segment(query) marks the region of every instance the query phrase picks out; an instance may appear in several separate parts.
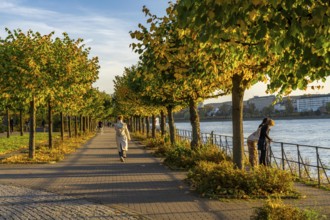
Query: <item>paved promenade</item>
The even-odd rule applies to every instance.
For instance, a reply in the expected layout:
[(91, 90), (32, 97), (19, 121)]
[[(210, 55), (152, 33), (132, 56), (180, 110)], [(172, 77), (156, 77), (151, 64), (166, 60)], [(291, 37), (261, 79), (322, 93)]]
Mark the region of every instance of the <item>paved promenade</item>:
[[(261, 206), (262, 200), (235, 200), (219, 201), (202, 198), (190, 191), (188, 186), (184, 183), (185, 173), (172, 171), (162, 165), (160, 159), (154, 157), (141, 146), (131, 141), (129, 146), (128, 157), (124, 163), (120, 162), (115, 143), (114, 129), (106, 128), (103, 134), (99, 134), (82, 147), (62, 161), (56, 164), (32, 165), (0, 165), (0, 219), (117, 219), (178, 219), (182, 220), (189, 219), (249, 219), (254, 207)], [(319, 209), (330, 218), (330, 192), (325, 191), (297, 184), (296, 188), (308, 197), (298, 200), (286, 200), (298, 207)]]

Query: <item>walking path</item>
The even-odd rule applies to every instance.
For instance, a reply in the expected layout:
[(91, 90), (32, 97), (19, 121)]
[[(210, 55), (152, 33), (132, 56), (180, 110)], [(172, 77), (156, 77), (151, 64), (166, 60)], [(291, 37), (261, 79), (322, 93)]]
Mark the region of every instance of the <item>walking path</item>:
[[(75, 153), (70, 155), (63, 161), (56, 164), (34, 165), (0, 165), (0, 219), (145, 219), (237, 219), (249, 219), (254, 208), (262, 204), (262, 200), (235, 200), (219, 201), (203, 198), (190, 191), (188, 186), (184, 182), (185, 172), (172, 171), (162, 165), (161, 159), (153, 157), (150, 153), (137, 143), (131, 142), (129, 146), (128, 157), (124, 163), (120, 162), (115, 142), (114, 129), (106, 128), (103, 133), (96, 136)], [(304, 199), (286, 201), (302, 208), (319, 209), (330, 218), (330, 192), (317, 189), (300, 184), (296, 184), (298, 190), (308, 197)]]

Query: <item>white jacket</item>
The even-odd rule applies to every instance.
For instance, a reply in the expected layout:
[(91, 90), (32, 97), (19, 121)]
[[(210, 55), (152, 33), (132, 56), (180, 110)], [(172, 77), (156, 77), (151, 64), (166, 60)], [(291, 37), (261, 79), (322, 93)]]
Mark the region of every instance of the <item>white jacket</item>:
[(121, 121), (120, 121), (114, 125), (116, 133), (116, 139), (118, 150), (121, 151), (121, 149), (124, 150), (128, 151), (128, 141), (131, 139), (130, 136), (127, 126), (127, 124)]

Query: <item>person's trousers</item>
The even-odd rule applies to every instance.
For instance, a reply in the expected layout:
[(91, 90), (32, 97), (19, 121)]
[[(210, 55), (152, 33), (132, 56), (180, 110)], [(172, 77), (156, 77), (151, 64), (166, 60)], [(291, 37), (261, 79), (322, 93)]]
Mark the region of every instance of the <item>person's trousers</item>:
[(126, 150), (124, 150), (123, 151), (122, 146), (120, 146), (119, 155), (119, 157), (123, 157), (126, 158)]
[(262, 164), (266, 166), (270, 165), (269, 162), (269, 155), (268, 148), (264, 149), (266, 150), (259, 150), (261, 151), (259, 161), (260, 166)]

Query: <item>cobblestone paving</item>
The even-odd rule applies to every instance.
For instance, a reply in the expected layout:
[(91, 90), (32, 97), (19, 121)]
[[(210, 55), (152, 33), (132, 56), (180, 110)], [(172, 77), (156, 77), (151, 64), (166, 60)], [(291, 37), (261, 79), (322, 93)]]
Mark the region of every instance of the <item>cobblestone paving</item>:
[(106, 206), (89, 202), (85, 200), (79, 199), (72, 197), (59, 195), (52, 193), (36, 190), (32, 190), (27, 188), (4, 185), (0, 185), (0, 220), (20, 220), (35, 219), (50, 220), (54, 219), (59, 220), (76, 220), (91, 219), (95, 220), (108, 219), (126, 219), (131, 220), (140, 219), (135, 216), (132, 216), (126, 213), (110, 208)]

